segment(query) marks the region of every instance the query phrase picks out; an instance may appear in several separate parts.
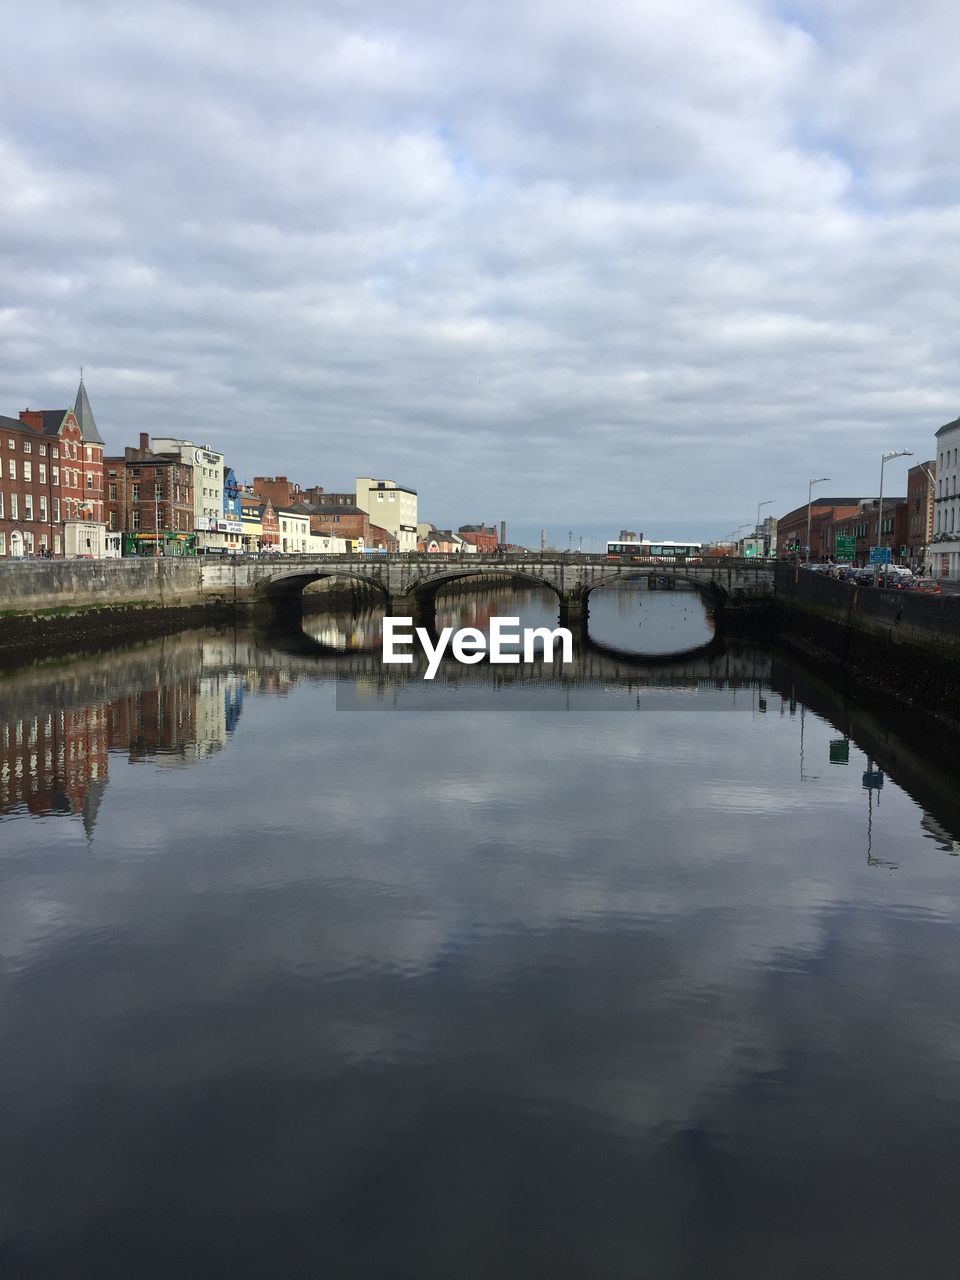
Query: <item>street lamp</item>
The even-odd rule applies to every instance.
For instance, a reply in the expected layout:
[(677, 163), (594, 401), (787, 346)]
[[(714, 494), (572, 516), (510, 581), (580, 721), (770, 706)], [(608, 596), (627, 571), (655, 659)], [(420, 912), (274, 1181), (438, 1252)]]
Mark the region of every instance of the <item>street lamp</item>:
[(810, 556), (811, 526), (812, 516), (812, 489), (814, 485), (829, 481), (830, 477), (822, 477), (820, 478), (810, 479), (808, 487), (808, 506), (807, 525), (806, 548), (805, 560), (809, 564)]
[[(877, 538), (878, 550), (882, 556), (883, 541), (882, 543), (883, 481), (884, 466), (886, 462), (895, 458), (913, 456), (912, 451), (893, 451), (882, 455), (881, 462)], [(876, 585), (879, 573), (880, 563), (879, 558), (874, 564), (874, 585)]]

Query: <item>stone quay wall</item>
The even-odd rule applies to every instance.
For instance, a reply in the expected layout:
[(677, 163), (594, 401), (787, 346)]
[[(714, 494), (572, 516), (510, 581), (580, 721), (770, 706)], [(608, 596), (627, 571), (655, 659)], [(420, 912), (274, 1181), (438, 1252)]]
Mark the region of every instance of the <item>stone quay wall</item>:
[(777, 565), (773, 628), (779, 638), (828, 664), (839, 681), (853, 681), (889, 695), (940, 720), (960, 727), (960, 596), (935, 595), (853, 586), (792, 565)]

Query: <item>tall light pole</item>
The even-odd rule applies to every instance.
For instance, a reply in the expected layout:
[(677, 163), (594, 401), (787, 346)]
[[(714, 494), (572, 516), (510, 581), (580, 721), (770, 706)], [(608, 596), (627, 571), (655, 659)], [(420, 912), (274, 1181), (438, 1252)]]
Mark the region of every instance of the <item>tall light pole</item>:
[[(884, 466), (887, 461), (900, 457), (913, 456), (912, 451), (893, 451), (882, 455), (881, 462), (877, 538), (878, 551), (882, 554), (883, 480)], [(874, 566), (874, 584), (876, 584), (879, 575), (880, 563), (878, 559)]]
[(822, 477), (809, 480), (808, 491), (808, 505), (807, 526), (806, 547), (805, 560), (809, 564), (810, 556), (811, 526), (812, 518), (812, 489), (814, 485), (829, 481), (830, 477)]

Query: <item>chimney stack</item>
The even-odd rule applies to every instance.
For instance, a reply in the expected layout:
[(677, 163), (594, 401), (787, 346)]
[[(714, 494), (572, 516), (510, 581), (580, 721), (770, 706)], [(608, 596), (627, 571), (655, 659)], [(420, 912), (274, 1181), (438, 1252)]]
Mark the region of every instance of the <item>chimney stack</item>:
[(139, 447), (141, 451), (149, 451), (150, 443), (149, 433), (141, 432), (139, 438), (140, 442)]

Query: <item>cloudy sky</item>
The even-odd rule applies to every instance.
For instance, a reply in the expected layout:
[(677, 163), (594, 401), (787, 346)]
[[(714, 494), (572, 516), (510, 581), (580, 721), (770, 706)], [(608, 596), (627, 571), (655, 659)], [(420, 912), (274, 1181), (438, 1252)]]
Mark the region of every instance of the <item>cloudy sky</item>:
[[(118, 450), (143, 430), (184, 435), (220, 446), (243, 479), (267, 471), (342, 490), (357, 473), (392, 477), (421, 491), (421, 516), (441, 524), (508, 519), (513, 536), (601, 537), (626, 525), (657, 536), (721, 535), (748, 521), (801, 504), (811, 476), (831, 476), (822, 492), (875, 494), (882, 451), (903, 448), (931, 457), (933, 431), (960, 411), (956, 357), (960, 288), (955, 7), (944, 0), (796, 0), (598, 0), (492, 0), (476, 5), (369, 3), (146, 5), (15, 1), (4, 6), (6, 61), (0, 91), (0, 413), (65, 404), (75, 391), (80, 363), (105, 440)], [(886, 492), (905, 492), (905, 464), (888, 466)]]

